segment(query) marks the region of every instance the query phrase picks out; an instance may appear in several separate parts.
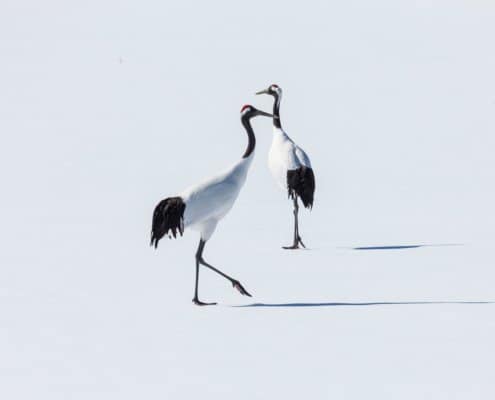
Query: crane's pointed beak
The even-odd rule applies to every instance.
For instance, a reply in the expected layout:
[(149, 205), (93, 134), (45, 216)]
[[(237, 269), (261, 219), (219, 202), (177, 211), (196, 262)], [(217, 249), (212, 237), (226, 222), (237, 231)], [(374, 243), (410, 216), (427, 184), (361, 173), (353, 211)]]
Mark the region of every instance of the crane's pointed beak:
[(257, 115), (269, 117), (271, 118), (276, 116), (272, 115), (274, 114), (267, 113), (263, 111), (259, 110), (257, 110)]
[(254, 94), (258, 95), (263, 94), (268, 94), (268, 89), (264, 89), (264, 90), (259, 91)]

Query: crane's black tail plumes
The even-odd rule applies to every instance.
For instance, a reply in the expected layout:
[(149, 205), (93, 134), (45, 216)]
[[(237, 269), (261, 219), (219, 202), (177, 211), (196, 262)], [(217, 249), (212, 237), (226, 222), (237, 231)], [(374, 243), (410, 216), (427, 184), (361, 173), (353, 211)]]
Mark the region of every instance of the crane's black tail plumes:
[(304, 207), (308, 208), (312, 208), (313, 204), (314, 195), (315, 187), (315, 179), (314, 174), (312, 169), (304, 166), (301, 166), (300, 168), (293, 170), (287, 170), (287, 180), (288, 194), (289, 198), (293, 199), (297, 196), (302, 200)]
[(170, 231), (175, 239), (177, 235), (177, 232), (182, 236), (184, 229), (184, 224), (183, 219), (186, 206), (181, 197), (173, 197), (162, 200), (156, 207), (153, 214), (151, 237), (151, 241), (150, 245), (156, 248), (160, 239)]

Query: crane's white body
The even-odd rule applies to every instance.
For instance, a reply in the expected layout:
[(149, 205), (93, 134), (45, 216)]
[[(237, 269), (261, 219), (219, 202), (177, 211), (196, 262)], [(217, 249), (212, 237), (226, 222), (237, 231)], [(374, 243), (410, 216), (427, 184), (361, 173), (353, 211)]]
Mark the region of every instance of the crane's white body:
[(273, 137), (271, 146), (269, 151), (268, 164), (272, 175), (277, 183), (282, 189), (287, 190), (287, 171), (297, 169), (303, 166), (311, 168), (311, 163), (306, 153), (290, 139), (290, 138), (281, 128), (273, 127)]
[(184, 216), (184, 227), (199, 231), (203, 240), (207, 241), (213, 233), (219, 220), (223, 218), (230, 210), (235, 202), (241, 189), (245, 183), (248, 171), (254, 156), (254, 152), (247, 157), (243, 158), (221, 173), (187, 189), (179, 195), (183, 200), (186, 205)]

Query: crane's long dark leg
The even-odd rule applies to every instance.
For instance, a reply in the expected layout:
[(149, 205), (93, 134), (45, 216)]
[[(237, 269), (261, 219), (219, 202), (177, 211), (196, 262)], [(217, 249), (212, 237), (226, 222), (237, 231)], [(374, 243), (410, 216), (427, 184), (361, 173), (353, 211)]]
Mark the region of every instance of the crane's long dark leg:
[(294, 208), (294, 212), (293, 210), (294, 218), (294, 234), (293, 245), (289, 246), (283, 246), (284, 249), (297, 249), (299, 248), (299, 244), (304, 248), (306, 247), (305, 246), (299, 234), (298, 221), (298, 212), (299, 210), (297, 197), (295, 194), (293, 198)]
[[(237, 289), (240, 293), (247, 296), (252, 297), (242, 285), (239, 281), (233, 278), (226, 274), (209, 264), (204, 260), (202, 255), (206, 242), (201, 239), (198, 248), (196, 255), (196, 266), (197, 264), (196, 283), (198, 279), (199, 269), (199, 265), (202, 265), (208, 268), (222, 276), (227, 279), (232, 283), (233, 287)], [(197, 283), (196, 286), (195, 298), (193, 299), (193, 303), (201, 305), (215, 304), (217, 303), (203, 303), (198, 300), (197, 295)]]
[(197, 305), (205, 306), (206, 305), (214, 305), (217, 303), (206, 303), (199, 300), (198, 295), (199, 272), (200, 260), (201, 256), (205, 243), (203, 240), (200, 240), (199, 246), (195, 256), (196, 260), (196, 269), (195, 286), (195, 290), (194, 297), (192, 301)]

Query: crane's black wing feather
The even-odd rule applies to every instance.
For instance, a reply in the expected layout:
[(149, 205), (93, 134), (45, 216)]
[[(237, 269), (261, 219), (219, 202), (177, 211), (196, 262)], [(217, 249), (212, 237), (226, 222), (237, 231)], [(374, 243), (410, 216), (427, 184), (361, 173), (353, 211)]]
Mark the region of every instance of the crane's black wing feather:
[(184, 229), (184, 224), (183, 219), (186, 206), (181, 197), (171, 197), (163, 200), (156, 206), (153, 215), (151, 235), (151, 241), (150, 245), (156, 248), (160, 239), (170, 231), (175, 239), (177, 235), (177, 232), (182, 236)]
[(312, 168), (302, 166), (296, 169), (287, 171), (287, 185), (289, 198), (294, 199), (296, 196), (300, 198), (306, 208), (312, 208), (313, 204), (315, 187), (315, 177)]

